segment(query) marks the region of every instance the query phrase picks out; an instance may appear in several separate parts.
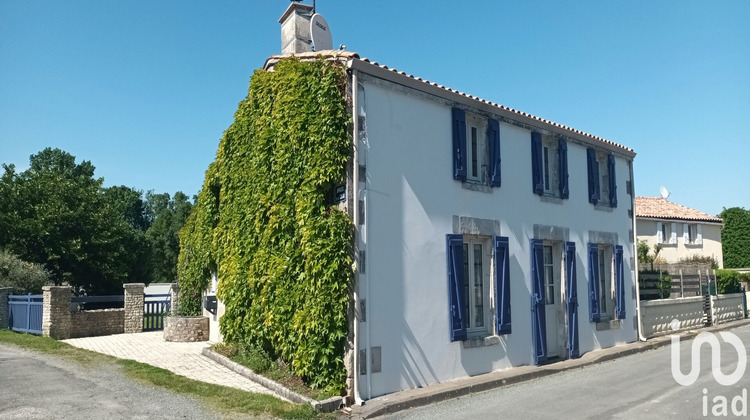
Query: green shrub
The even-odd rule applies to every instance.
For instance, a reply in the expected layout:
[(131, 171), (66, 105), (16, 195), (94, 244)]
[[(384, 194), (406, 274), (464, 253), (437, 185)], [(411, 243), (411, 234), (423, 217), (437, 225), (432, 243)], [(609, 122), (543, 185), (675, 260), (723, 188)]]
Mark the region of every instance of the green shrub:
[(20, 294), (28, 294), (26, 293), (39, 294), (42, 292), (42, 286), (50, 284), (50, 276), (47, 270), (41, 265), (27, 262), (6, 251), (0, 251), (0, 287), (9, 287), (13, 288), (13, 293)]
[(719, 294), (736, 293), (740, 292), (741, 288), (740, 283), (740, 273), (736, 271), (732, 270), (716, 270), (716, 275), (717, 291)]
[(718, 269), (718, 262), (714, 256), (696, 255), (691, 255), (690, 257), (686, 257), (682, 258), (677, 262), (681, 263), (694, 264), (696, 263), (701, 264), (710, 264), (710, 269)]

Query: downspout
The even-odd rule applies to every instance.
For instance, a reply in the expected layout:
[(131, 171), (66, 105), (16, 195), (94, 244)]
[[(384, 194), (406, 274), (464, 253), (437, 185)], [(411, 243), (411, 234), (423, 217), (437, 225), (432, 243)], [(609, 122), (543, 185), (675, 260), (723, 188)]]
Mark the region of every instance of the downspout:
[(635, 189), (633, 171), (633, 159), (629, 163), (629, 168), (631, 184), (631, 206), (632, 210), (633, 244), (634, 266), (634, 275), (636, 295), (637, 328), (638, 338), (641, 342), (647, 340), (643, 335), (642, 315), (640, 301), (639, 274), (637, 247), (637, 241), (635, 197)]
[(358, 220), (359, 210), (359, 168), (358, 143), (359, 139), (358, 96), (358, 83), (357, 70), (352, 69), (352, 77), (351, 87), (352, 91), (353, 141), (352, 173), (353, 187), (353, 219), (355, 228), (354, 243), (354, 254), (355, 266), (353, 292), (354, 308), (354, 316), (353, 325), (354, 335), (353, 344), (354, 350), (352, 371), (353, 369), (353, 391), (355, 404), (360, 405), (364, 403), (360, 395), (359, 352), (359, 314), (360, 310), (358, 289), (359, 285), (359, 245), (360, 236)]

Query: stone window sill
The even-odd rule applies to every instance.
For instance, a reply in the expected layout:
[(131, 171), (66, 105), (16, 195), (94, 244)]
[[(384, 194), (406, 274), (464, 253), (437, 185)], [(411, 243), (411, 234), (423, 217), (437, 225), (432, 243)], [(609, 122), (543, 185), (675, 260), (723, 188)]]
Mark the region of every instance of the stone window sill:
[(562, 204), (564, 200), (559, 197), (552, 194), (545, 194), (539, 196), (541, 202), (551, 203), (556, 204)]
[(618, 320), (608, 320), (596, 323), (596, 331), (611, 330), (620, 329), (621, 327), (621, 320), (617, 319)]
[(462, 181), (461, 184), (463, 189), (487, 193), (492, 193), (493, 188), (481, 181), (466, 180), (468, 181)]
[(472, 338), (462, 341), (464, 349), (473, 348), (484, 347), (496, 345), (500, 344), (500, 337), (496, 335), (491, 335), (491, 336)]
[(613, 207), (612, 207), (608, 204), (595, 204), (594, 207), (595, 210), (607, 212), (613, 212)]

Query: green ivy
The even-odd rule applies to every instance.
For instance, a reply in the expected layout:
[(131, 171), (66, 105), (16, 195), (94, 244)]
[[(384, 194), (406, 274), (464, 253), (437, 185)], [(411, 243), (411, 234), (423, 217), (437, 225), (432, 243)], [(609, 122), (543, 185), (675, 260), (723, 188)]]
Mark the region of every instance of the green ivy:
[(276, 64), (273, 72), (257, 70), (252, 77), (247, 98), (239, 104), (234, 123), (226, 130), (218, 148), (216, 159), (209, 168), (194, 210), (180, 234), (181, 250), (178, 269), (182, 295), (187, 302), (179, 305), (187, 312), (200, 311), (200, 291), (208, 285), (211, 271), (216, 270), (220, 279), (218, 296), (227, 307), (219, 325), (224, 338), (229, 343), (253, 343), (286, 363), (312, 387), (339, 391), (343, 389), (346, 375), (343, 359), (348, 328), (347, 315), (350, 288), (353, 276), (352, 259), (353, 225), (348, 216), (330, 204), (331, 190), (346, 179), (346, 165), (351, 153), (351, 140), (347, 129), (350, 119), (346, 105), (346, 76), (342, 66), (322, 60), (303, 62), (296, 59), (285, 59)]
[(722, 243), (724, 268), (745, 268), (750, 267), (750, 211), (743, 208), (735, 207), (727, 209), (725, 208), (719, 216), (724, 220), (724, 224), (721, 234)]

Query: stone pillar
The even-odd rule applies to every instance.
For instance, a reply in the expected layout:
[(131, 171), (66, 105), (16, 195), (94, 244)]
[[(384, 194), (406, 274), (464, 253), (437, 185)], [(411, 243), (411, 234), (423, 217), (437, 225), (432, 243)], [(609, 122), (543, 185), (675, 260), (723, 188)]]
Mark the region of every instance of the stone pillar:
[(170, 291), (171, 307), (170, 312), (172, 316), (178, 314), (179, 294), (179, 283), (176, 282), (171, 284)]
[(71, 303), (71, 294), (72, 288), (69, 286), (43, 286), (43, 313), (42, 326), (43, 336), (47, 336), (56, 339), (65, 339), (70, 338), (71, 326), (71, 313), (70, 309)]
[(7, 329), (9, 326), (9, 318), (8, 320), (9, 312), (8, 295), (10, 295), (13, 289), (11, 288), (0, 288), (0, 329)]
[(122, 284), (125, 290), (124, 301), (124, 333), (137, 333), (143, 331), (144, 301), (144, 293), (145, 283), (129, 283), (127, 284)]

